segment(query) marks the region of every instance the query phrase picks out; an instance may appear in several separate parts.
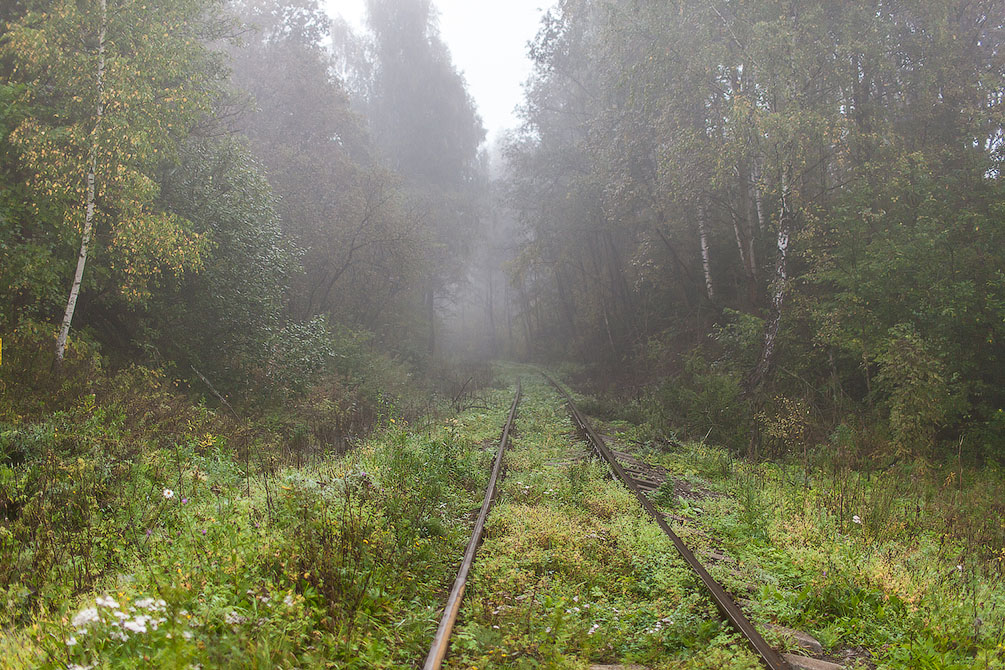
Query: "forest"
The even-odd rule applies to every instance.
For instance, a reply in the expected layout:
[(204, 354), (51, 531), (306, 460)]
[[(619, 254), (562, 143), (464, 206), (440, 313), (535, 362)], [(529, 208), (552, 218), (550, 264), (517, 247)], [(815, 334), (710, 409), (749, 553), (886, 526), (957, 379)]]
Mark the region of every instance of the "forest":
[[(445, 664), (453, 668), (589, 668), (591, 663), (639, 663), (648, 668), (762, 668), (696, 587), (673, 552), (598, 463), (577, 457), (586, 441), (539, 372), (559, 376), (604, 435), (661, 473), (650, 498), (720, 562), (713, 571), (759, 623), (810, 631), (822, 644), (818, 657), (848, 668), (1005, 668), (1005, 0), (558, 0), (541, 7), (515, 127), (490, 135), (430, 0), (366, 0), (362, 26), (317, 0), (2, 0), (0, 13), (0, 668), (262, 667), (420, 668), (489, 478), (494, 445), (515, 388), (525, 388), (513, 446)], [(765, 635), (779, 649), (796, 649), (776, 631)]]

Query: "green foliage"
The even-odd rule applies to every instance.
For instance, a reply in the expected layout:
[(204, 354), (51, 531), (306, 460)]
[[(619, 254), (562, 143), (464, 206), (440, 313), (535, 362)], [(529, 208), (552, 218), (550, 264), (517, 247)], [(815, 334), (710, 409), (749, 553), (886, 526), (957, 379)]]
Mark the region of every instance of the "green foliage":
[(298, 467), (288, 465), (286, 437), (268, 423), (248, 424), (188, 403), (159, 371), (136, 368), (111, 379), (94, 379), (97, 392), (68, 410), (0, 424), (0, 598), (4, 635), (0, 641), (5, 667), (60, 668), (75, 665), (239, 668), (257, 666), (398, 668), (420, 655), (429, 638), (430, 615), (456, 571), (455, 558), (463, 549), (469, 510), (479, 502), (491, 457), (475, 444), (496, 431), (505, 411), (504, 393), (492, 398), (493, 413), (461, 415), (456, 425), (471, 425), (471, 436), (440, 428), (422, 436), (401, 428), (401, 419), (391, 415), (382, 431), (343, 457), (325, 452)]
[(888, 344), (879, 357), (880, 372), (876, 379), (879, 389), (889, 394), (890, 412), (890, 423), (893, 434), (895, 447), (902, 453), (925, 454), (931, 449), (936, 428), (940, 425), (948, 413), (951, 397), (945, 371), (939, 360), (930, 353), (926, 344), (910, 326), (902, 324), (891, 330)]
[[(31, 199), (24, 215), (45, 221), (50, 245), (60, 244), (71, 250), (84, 221), (85, 184), (94, 155), (97, 221), (102, 249), (100, 278), (114, 277), (114, 284), (127, 298), (141, 301), (150, 295), (151, 285), (163, 272), (176, 273), (200, 268), (206, 243), (180, 215), (155, 205), (159, 187), (151, 175), (159, 159), (172, 152), (178, 133), (186, 133), (208, 108), (210, 96), (221, 71), (202, 41), (220, 36), (213, 18), (220, 6), (189, 0), (120, 4), (113, 0), (104, 14), (98, 3), (55, 2), (50, 8), (34, 8), (8, 27), (0, 45), (0, 55), (9, 66), (9, 82), (21, 85), (15, 105), (23, 112), (19, 124), (4, 136)], [(24, 221), (26, 237), (33, 239), (39, 230)], [(98, 33), (105, 35), (103, 44), (96, 43)], [(106, 63), (99, 75), (99, 62)]]
[[(674, 386), (669, 405), (682, 405), (672, 395), (708, 393), (708, 379), (695, 379), (682, 352), (700, 352), (710, 360), (708, 338), (714, 338), (722, 371), (747, 381), (758, 408), (766, 398), (781, 397), (812, 408), (806, 434), (827, 434), (843, 421), (869, 424), (875, 436), (888, 432), (896, 449), (942, 455), (964, 433), (988, 422), (1003, 404), (1002, 202), (1002, 26), (984, 19), (999, 3), (969, 5), (954, 15), (942, 1), (925, 0), (889, 13), (864, 4), (744, 2), (725, 11), (698, 0), (646, 5), (620, 0), (600, 6), (584, 0), (570, 0), (549, 11), (530, 50), (535, 68), (527, 90), (524, 132), (509, 145), (511, 202), (530, 232), (510, 270), (521, 299), (518, 316), (536, 350), (575, 355), (602, 370), (629, 371), (652, 387)], [(913, 328), (929, 362), (890, 347), (897, 327)], [(889, 376), (913, 357), (922, 407), (910, 407), (910, 391)], [(983, 451), (1001, 453), (1002, 443), (980, 430)], [(730, 427), (722, 441), (734, 446), (747, 441)], [(901, 388), (904, 402), (894, 409), (893, 387)]]
[(221, 389), (247, 392), (268, 364), (270, 349), (282, 323), (282, 310), (296, 260), (288, 241), (283, 238), (274, 206), (275, 199), (260, 167), (252, 161), (247, 149), (234, 139), (210, 140), (191, 138), (179, 147), (177, 161), (162, 163), (160, 202), (193, 223), (193, 228), (211, 242), (203, 271), (177, 282), (167, 282), (153, 298), (143, 317), (148, 329), (147, 336), (160, 355), (176, 363), (183, 371), (194, 365)]
[(678, 435), (687, 439), (699, 439), (706, 436), (714, 442), (724, 444), (737, 451), (747, 447), (747, 434), (751, 413), (750, 402), (745, 398), (737, 375), (708, 364), (698, 353), (686, 356), (684, 374), (680, 377), (663, 383), (645, 400), (649, 410), (649, 421), (660, 435)]
[(31, 416), (75, 405), (93, 391), (93, 383), (104, 369), (97, 344), (85, 333), (71, 341), (67, 349), (61, 374), (53, 374), (53, 344), (55, 340), (55, 327), (24, 318), (13, 330), (3, 334), (3, 358), (0, 367), (0, 420), (16, 421), (23, 415)]

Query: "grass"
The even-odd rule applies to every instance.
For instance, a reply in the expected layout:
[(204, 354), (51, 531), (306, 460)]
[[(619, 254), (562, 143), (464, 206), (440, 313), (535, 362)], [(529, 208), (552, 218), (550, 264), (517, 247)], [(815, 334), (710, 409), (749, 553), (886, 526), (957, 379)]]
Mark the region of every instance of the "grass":
[(245, 451), (228, 437), (251, 429), (176, 395), (155, 372), (132, 372), (145, 377), (145, 391), (102, 403), (88, 397), (70, 410), (0, 424), (0, 603), (0, 668), (112, 667), (217, 668), (291, 667), (406, 668), (423, 655), (435, 628), (437, 611), (467, 539), (472, 511), (478, 508), (493, 454), (480, 446), (495, 435), (505, 416), (508, 390), (485, 392), (491, 410), (473, 410), (423, 430), (413, 430), (392, 410), (377, 431), (347, 454), (325, 453), (295, 467), (281, 433), (262, 432)]
[[(943, 467), (911, 463), (876, 474), (836, 467), (826, 452), (817, 453), (813, 467), (733, 460), (724, 449), (692, 443), (669, 450), (650, 448), (648, 458), (683, 478), (722, 494), (704, 501), (700, 525), (721, 541), (727, 553), (737, 559), (739, 568), (721, 572), (723, 583), (734, 592), (755, 601), (753, 616), (811, 632), (833, 653), (863, 647), (879, 668), (1005, 668), (1005, 520), (1002, 515), (1005, 479), (997, 468), (961, 472), (956, 464)], [(622, 426), (631, 435), (638, 429)]]
[[(463, 604), (447, 664), (453, 668), (586, 668), (591, 663), (637, 662), (657, 670), (760, 667), (745, 644), (721, 619), (669, 542), (598, 462), (587, 459), (559, 398), (529, 367), (498, 368), (496, 388), (487, 388), (461, 413), (407, 424), (388, 398), (375, 431), (351, 447), (312, 436), (306, 458), (287, 428), (300, 419), (279, 415), (253, 423), (194, 404), (157, 371), (135, 368), (57, 411), (0, 414), (0, 668), (258, 668), (414, 668), (424, 658), (477, 511), (516, 378), (522, 375), (525, 389), (505, 476)], [(721, 551), (736, 560), (712, 564), (710, 570), (731, 592), (751, 598), (753, 619), (808, 630), (835, 655), (854, 647), (862, 667), (940, 669), (1005, 667), (1005, 524), (1005, 478), (999, 470), (911, 463), (874, 473), (856, 472), (822, 452), (808, 454), (808, 466), (736, 461), (726, 450), (694, 442), (671, 448), (655, 443), (639, 453), (699, 492), (683, 500), (667, 485), (654, 496), (664, 510), (689, 520), (679, 531), (692, 549)], [(639, 444), (654, 433), (653, 427), (614, 422), (604, 428)]]
[(507, 474), (475, 564), (448, 660), (451, 668), (586, 668), (589, 663), (638, 662), (652, 667), (697, 668), (755, 668), (760, 666), (735, 635), (721, 620), (666, 536), (647, 518), (629, 492), (611, 480), (599, 462), (571, 460), (587, 450), (576, 436), (559, 395), (533, 373), (524, 377), (524, 399), (520, 405), (513, 451), (507, 455)]

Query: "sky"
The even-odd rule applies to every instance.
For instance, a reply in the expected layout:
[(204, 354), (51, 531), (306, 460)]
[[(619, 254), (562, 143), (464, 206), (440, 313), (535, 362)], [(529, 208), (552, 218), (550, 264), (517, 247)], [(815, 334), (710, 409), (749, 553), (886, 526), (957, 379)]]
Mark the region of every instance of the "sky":
[[(501, 132), (519, 125), (514, 109), (523, 99), (522, 85), (530, 73), (531, 65), (527, 55), (527, 43), (535, 36), (543, 11), (552, 4), (552, 0), (432, 0), (440, 14), (440, 32), (452, 55), (455, 66), (464, 74), (470, 93), (476, 102), (490, 141)], [(365, 0), (325, 0), (328, 14), (343, 16), (354, 28), (363, 26)]]

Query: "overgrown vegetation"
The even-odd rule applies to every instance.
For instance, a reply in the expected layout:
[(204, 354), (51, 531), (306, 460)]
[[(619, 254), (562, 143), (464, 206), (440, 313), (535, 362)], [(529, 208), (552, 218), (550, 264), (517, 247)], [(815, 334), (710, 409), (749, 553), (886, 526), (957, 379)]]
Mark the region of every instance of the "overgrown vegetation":
[[(729, 589), (753, 602), (747, 608), (754, 618), (811, 632), (831, 653), (874, 663), (883, 668), (993, 668), (1005, 666), (1005, 526), (1001, 522), (1005, 477), (997, 465), (976, 468), (961, 461), (936, 466), (919, 459), (879, 469), (866, 463), (850, 431), (844, 428), (825, 442), (782, 463), (739, 461), (726, 448), (698, 443), (652, 443), (644, 452), (694, 489), (711, 492), (698, 504), (671, 494), (661, 503), (716, 539), (731, 561), (718, 574)], [(650, 428), (621, 423), (624, 439), (645, 439)]]
[(0, 431), (0, 600), (4, 604), (0, 650), (3, 667), (235, 667), (403, 667), (421, 654), (430, 637), (440, 594), (453, 579), (454, 564), (466, 541), (468, 515), (479, 503), (493, 453), (477, 447), (496, 433), (505, 412), (505, 392), (482, 391), (488, 410), (476, 409), (420, 431), (409, 427), (392, 395), (383, 397), (375, 434), (354, 439), (352, 452), (309, 422), (312, 417), (337, 422), (338, 412), (287, 411), (285, 421), (304, 421), (312, 440), (272, 419), (249, 421), (189, 401), (161, 371), (135, 367), (107, 378), (95, 377), (77, 402), (60, 410), (21, 416), (5, 405)]
[[(367, 0), (364, 30), (330, 19), (319, 0), (17, 0), (0, 3), (0, 656), (4, 667), (410, 667), (423, 654), (483, 486), (516, 368), (453, 360), (458, 351), (541, 359), (601, 392), (583, 404), (678, 479), (653, 494), (699, 548), (730, 552), (713, 570), (733, 590), (753, 596), (756, 616), (813, 631), (831, 652), (886, 668), (1003, 668), (1005, 499), (1005, 189), (1005, 0), (843, 2), (562, 0), (545, 13), (528, 53), (533, 63), (520, 128), (487, 152), (483, 126), (428, 0)], [(753, 657), (716, 615), (663, 538), (597, 464), (584, 460), (555, 394), (530, 381), (515, 447), (449, 661), (456, 667), (581, 667), (588, 662), (639, 661), (657, 668), (755, 668)]]

